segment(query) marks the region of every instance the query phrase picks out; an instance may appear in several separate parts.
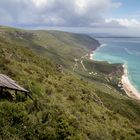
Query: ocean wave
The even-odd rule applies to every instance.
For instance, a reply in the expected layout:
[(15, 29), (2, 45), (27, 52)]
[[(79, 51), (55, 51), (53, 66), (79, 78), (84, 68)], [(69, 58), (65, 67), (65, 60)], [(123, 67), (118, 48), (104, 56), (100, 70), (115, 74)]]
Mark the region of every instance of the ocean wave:
[(104, 47), (108, 45), (106, 44), (101, 44), (100, 47)]
[(132, 50), (131, 52), (128, 48), (124, 48), (124, 49), (128, 54), (133, 55)]
[(140, 51), (132, 50), (127, 49), (129, 48), (124, 48), (126, 52), (130, 55), (140, 56)]
[(133, 52), (136, 56), (140, 56), (140, 51), (133, 50)]

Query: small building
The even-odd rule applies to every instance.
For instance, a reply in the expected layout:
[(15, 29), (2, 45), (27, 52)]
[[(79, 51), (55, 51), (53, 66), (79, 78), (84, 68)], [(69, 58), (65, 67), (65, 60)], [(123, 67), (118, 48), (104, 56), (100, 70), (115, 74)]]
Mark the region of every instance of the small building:
[[(15, 92), (15, 95), (17, 95), (17, 92), (21, 92), (25, 94), (27, 97), (27, 94), (30, 98), (32, 96), (29, 95), (29, 91), (25, 89), (20, 86), (13, 80), (7, 76), (3, 74), (0, 74), (0, 95), (2, 95), (5, 91), (10, 90)], [(8, 94), (6, 95), (10, 95), (11, 94), (7, 92)]]

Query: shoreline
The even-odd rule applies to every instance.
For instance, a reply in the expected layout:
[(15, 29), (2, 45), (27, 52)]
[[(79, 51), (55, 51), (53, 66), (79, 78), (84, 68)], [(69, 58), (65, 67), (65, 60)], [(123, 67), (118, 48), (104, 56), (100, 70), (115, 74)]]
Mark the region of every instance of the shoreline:
[(124, 65), (123, 64), (124, 74), (122, 76), (121, 82), (122, 82), (124, 90), (128, 96), (134, 99), (139, 100), (140, 100), (140, 94), (137, 90), (131, 83), (128, 77), (128, 71), (126, 66)]
[(90, 50), (89, 59), (91, 60), (95, 60), (93, 58), (95, 51), (96, 51), (101, 48), (105, 46), (107, 46), (107, 44), (100, 44), (97, 48), (91, 51)]
[[(127, 65), (126, 67), (124, 63), (123, 66), (123, 68), (124, 74), (122, 75), (121, 82), (123, 86), (123, 88), (127, 96), (129, 97), (140, 101), (140, 92), (138, 92), (138, 91), (132, 84), (129, 79), (128, 74)], [(106, 44), (102, 44), (94, 50), (90, 52), (89, 60), (90, 59), (91, 60), (95, 60), (93, 58), (95, 51), (96, 51), (102, 47), (106, 46)]]

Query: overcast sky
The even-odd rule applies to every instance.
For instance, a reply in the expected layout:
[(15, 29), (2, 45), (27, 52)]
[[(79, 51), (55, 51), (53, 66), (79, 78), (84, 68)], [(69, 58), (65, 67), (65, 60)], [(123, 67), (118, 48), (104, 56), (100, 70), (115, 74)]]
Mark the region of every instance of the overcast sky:
[(41, 29), (55, 29), (66, 30), (76, 32), (101, 33), (114, 34), (127, 35), (131, 35), (140, 36), (140, 0), (0, 0), (0, 25), (4, 25), (11, 26), (26, 28)]

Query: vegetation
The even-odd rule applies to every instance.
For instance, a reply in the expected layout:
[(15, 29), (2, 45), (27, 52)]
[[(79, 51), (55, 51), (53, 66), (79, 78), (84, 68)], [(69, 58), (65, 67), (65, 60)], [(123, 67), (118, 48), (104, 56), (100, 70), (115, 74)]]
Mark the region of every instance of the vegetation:
[[(140, 103), (125, 96), (122, 91), (117, 89), (116, 85), (119, 80), (122, 73), (120, 64), (113, 64), (111, 65), (105, 62), (100, 62), (90, 61), (87, 59), (83, 60), (85, 65), (88, 70), (88, 72), (82, 70), (81, 66), (73, 73), (72, 68), (74, 65), (74, 58), (79, 58), (84, 55), (90, 50), (96, 48), (99, 44), (97, 41), (85, 35), (80, 35), (55, 31), (27, 31), (5, 27), (0, 27), (0, 72), (7, 75), (17, 81), (22, 86), (31, 91), (33, 99), (22, 100), (22, 95), (20, 100), (11, 102), (4, 100), (0, 100), (0, 139), (8, 140), (19, 139), (35, 140), (40, 139), (55, 140), (59, 139), (82, 140), (88, 139), (95, 140), (124, 140), (122, 139), (131, 140), (140, 140)], [(63, 66), (63, 72), (60, 72), (57, 68), (58, 64)], [(88, 75), (91, 71), (98, 74), (96, 75)], [(112, 80), (107, 79), (108, 75), (112, 76)]]

